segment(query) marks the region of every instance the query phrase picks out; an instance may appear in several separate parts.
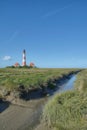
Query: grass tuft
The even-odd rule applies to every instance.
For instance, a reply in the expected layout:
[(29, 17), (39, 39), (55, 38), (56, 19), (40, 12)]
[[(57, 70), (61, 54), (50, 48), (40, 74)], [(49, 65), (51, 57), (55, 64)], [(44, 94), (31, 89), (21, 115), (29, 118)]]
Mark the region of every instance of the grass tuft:
[(58, 94), (51, 100), (47, 103), (44, 109), (43, 114), (43, 120), (46, 124), (48, 126), (55, 130), (87, 130), (87, 79), (86, 81), (87, 77), (87, 70), (83, 70), (85, 71), (80, 72), (77, 77), (77, 79), (75, 83), (75, 88), (77, 89), (69, 91)]

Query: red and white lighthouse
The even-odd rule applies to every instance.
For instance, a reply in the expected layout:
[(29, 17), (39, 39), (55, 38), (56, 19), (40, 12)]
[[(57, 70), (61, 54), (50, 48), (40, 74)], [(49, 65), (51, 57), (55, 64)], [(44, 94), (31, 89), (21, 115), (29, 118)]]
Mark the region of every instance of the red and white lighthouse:
[(22, 62), (22, 66), (26, 66), (26, 52), (27, 51), (23, 50), (23, 55)]

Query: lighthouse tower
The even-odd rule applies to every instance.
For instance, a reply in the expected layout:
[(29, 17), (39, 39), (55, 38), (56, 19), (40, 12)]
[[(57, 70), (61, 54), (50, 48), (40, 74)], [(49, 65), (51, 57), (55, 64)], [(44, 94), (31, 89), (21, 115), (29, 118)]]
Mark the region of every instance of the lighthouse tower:
[(26, 66), (26, 52), (27, 51), (23, 50), (23, 55), (22, 62), (22, 66)]

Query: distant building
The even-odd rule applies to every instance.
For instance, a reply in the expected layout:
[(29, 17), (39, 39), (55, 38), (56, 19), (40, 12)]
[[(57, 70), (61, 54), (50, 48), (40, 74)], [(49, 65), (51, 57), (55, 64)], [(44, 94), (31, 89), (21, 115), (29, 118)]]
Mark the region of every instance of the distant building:
[(29, 66), (31, 67), (35, 67), (35, 65), (32, 61)]
[(23, 50), (22, 57), (22, 65), (21, 65), (17, 62), (12, 66), (14, 67), (18, 67), (23, 68), (21, 67), (30, 68), (28, 67), (32, 68), (35, 68), (36, 67), (34, 63), (32, 62), (28, 65), (30, 66), (27, 66), (26, 61), (26, 50)]
[(14, 65), (14, 67), (19, 67), (20, 65), (17, 61)]

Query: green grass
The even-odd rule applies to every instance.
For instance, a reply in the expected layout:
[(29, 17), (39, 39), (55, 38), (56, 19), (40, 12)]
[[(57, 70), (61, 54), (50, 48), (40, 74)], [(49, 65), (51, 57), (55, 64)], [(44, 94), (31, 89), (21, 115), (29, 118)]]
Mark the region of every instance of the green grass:
[(41, 69), (35, 68), (34, 69), (24, 68), (2, 68), (4, 69), (0, 69), (0, 90), (2, 90), (3, 89), (5, 93), (8, 91), (15, 91), (13, 90), (17, 91), (19, 87), (19, 86), (23, 85), (26, 91), (27, 90), (38, 88), (42, 88), (40, 87), (48, 85), (51, 87), (54, 87), (51, 85), (51, 81), (52, 82), (57, 79), (61, 78), (65, 75), (69, 75), (68, 74), (76, 71), (79, 69), (43, 69), (45, 68)]
[(44, 109), (43, 114), (43, 120), (46, 124), (48, 126), (52, 128), (52, 130), (87, 130), (87, 79), (86, 81), (87, 77), (87, 70), (83, 70), (85, 71), (80, 72), (77, 77), (77, 79), (75, 83), (75, 90), (69, 91), (62, 93), (56, 95), (53, 99), (48, 102)]
[(74, 70), (72, 69), (73, 70), (69, 69), (9, 69), (5, 68), (7, 69), (0, 69), (0, 86), (2, 86), (6, 87), (10, 89), (14, 89), (15, 87), (15, 90), (18, 86), (19, 85), (23, 85), (27, 88), (40, 87), (40, 85), (47, 83), (50, 80), (55, 79), (63, 76), (63, 74), (67, 74), (71, 72), (72, 71)]

